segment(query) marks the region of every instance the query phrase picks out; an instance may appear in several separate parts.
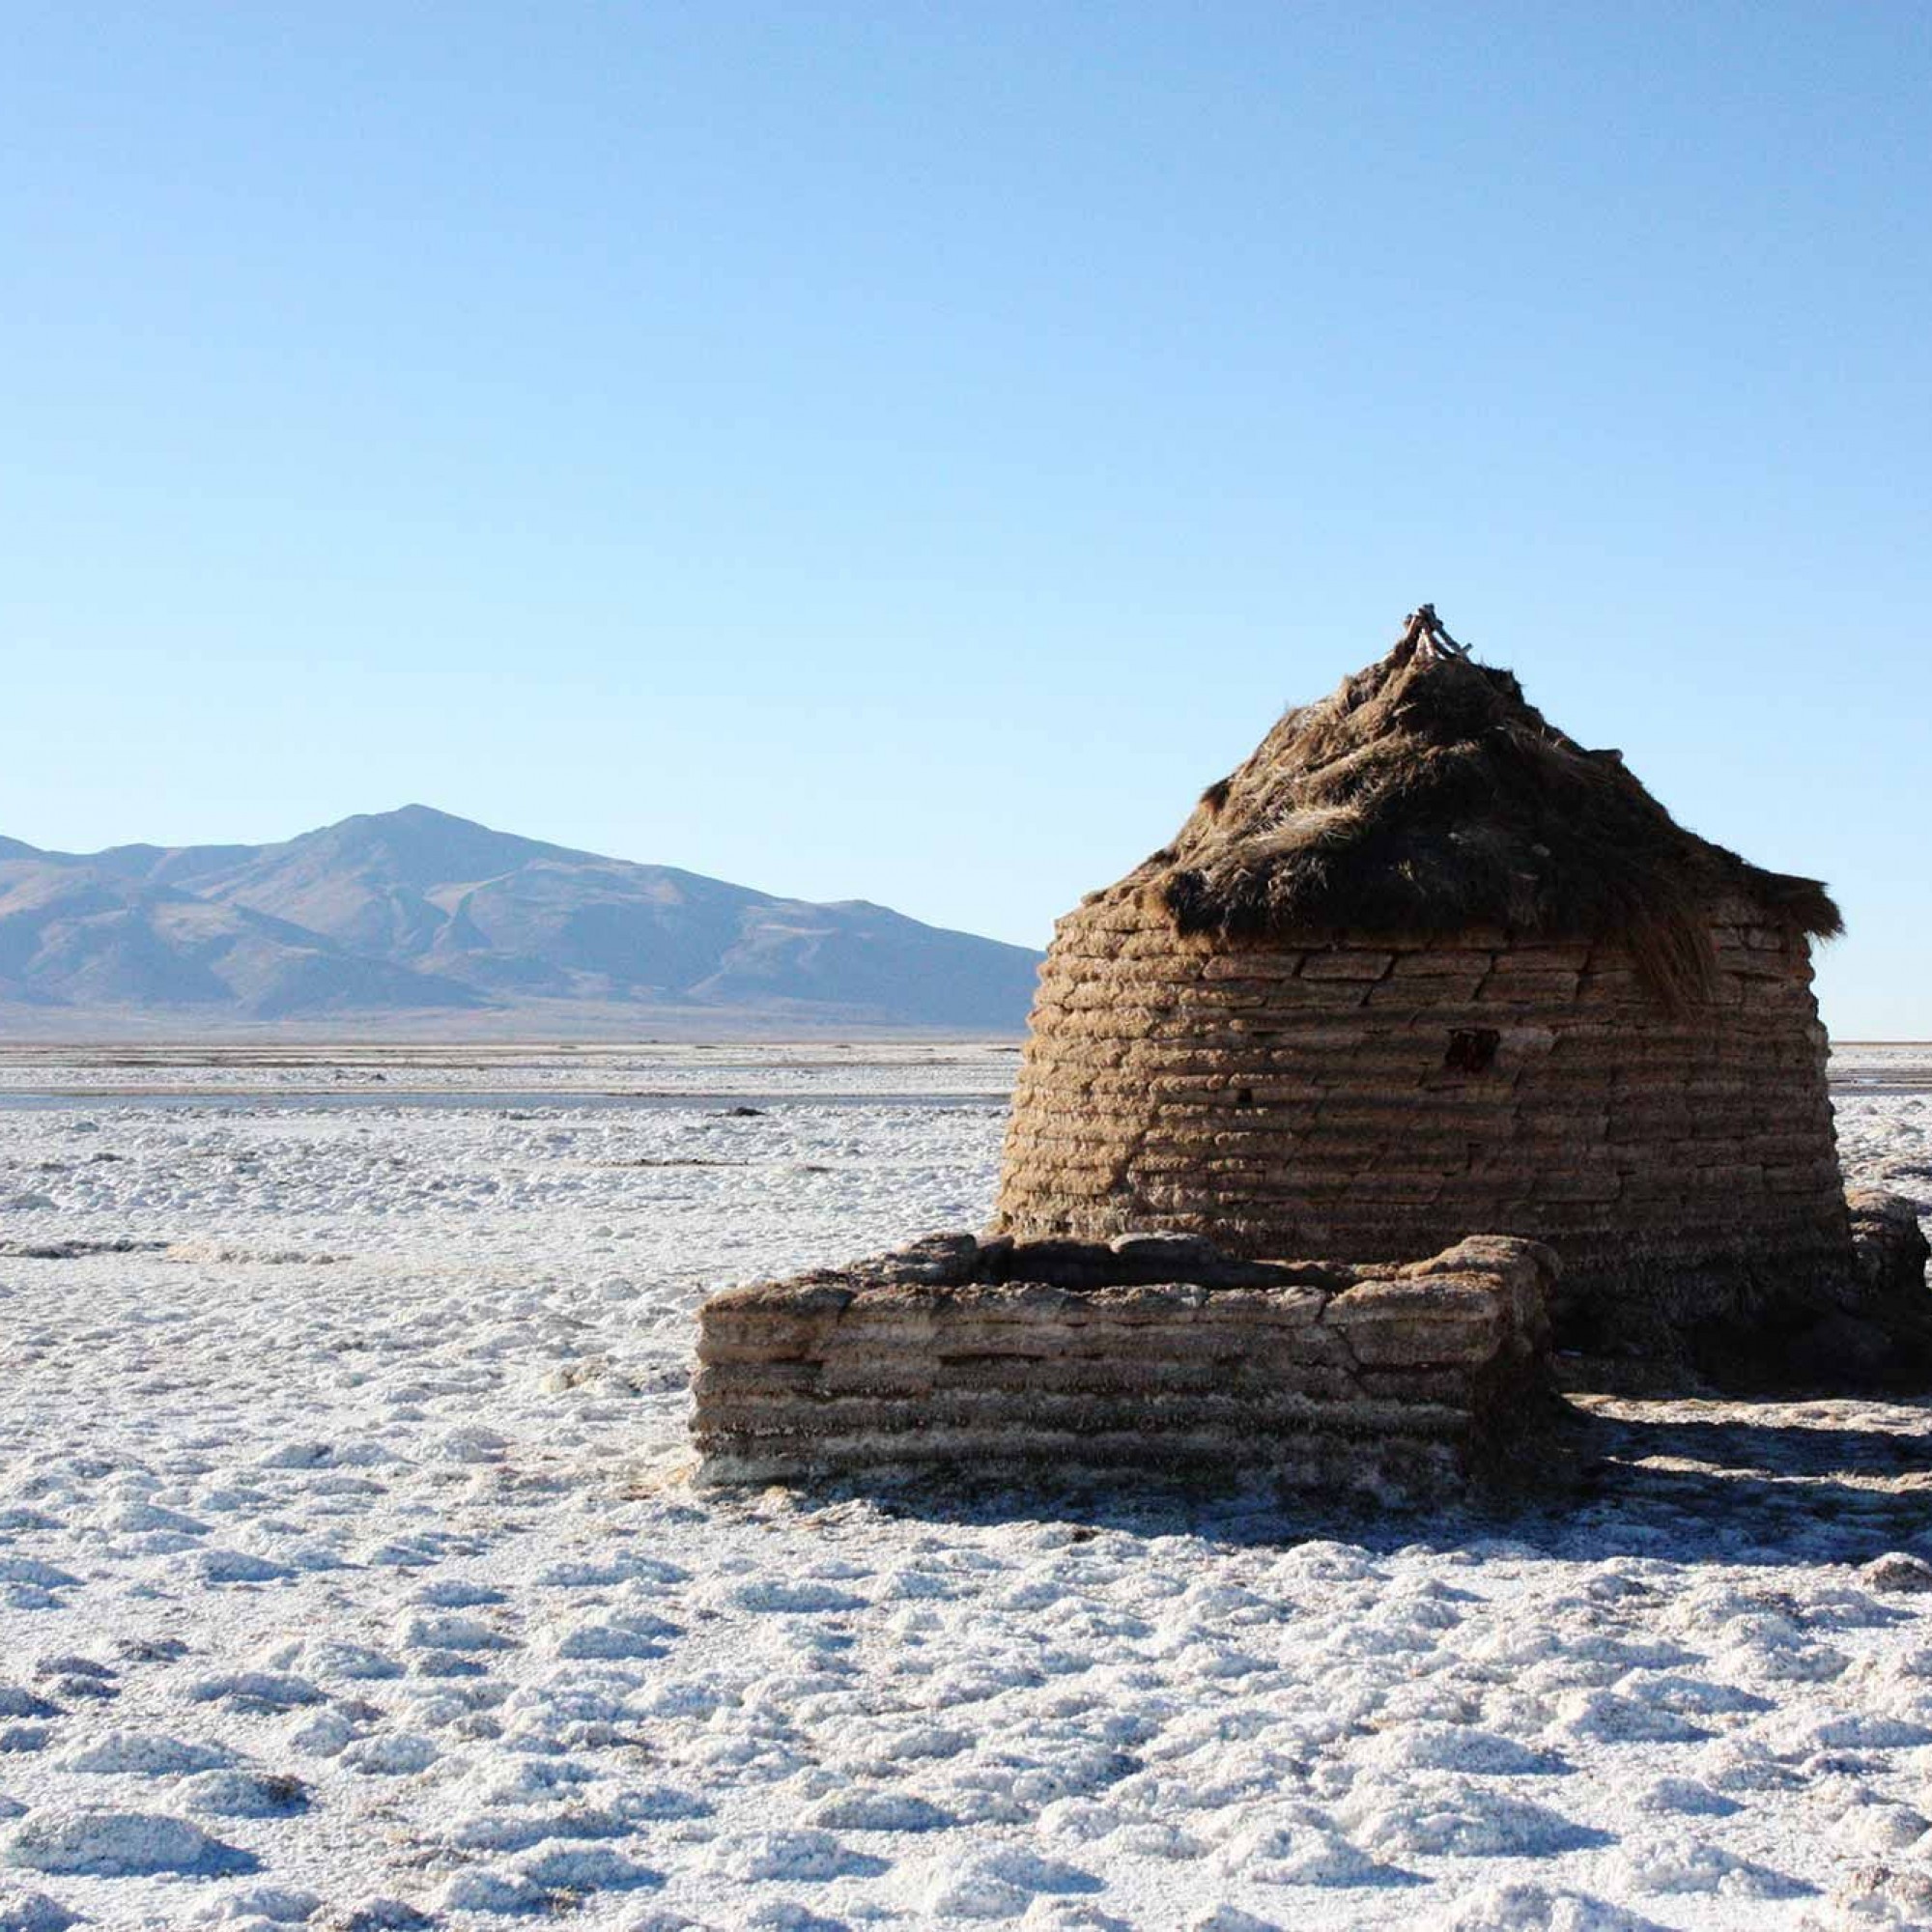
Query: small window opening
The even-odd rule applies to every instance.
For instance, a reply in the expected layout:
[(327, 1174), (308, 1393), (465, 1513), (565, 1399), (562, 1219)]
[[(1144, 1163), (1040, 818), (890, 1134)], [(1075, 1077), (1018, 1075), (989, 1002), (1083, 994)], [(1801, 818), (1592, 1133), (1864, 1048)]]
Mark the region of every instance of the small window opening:
[(1500, 1033), (1493, 1029), (1452, 1030), (1444, 1064), (1446, 1070), (1468, 1073), (1481, 1073), (1492, 1069), (1500, 1042)]
[(1241, 1087), (1237, 1092), (1236, 1097), (1236, 1104), (1237, 1108), (1244, 1109), (1252, 1107), (1254, 1103), (1253, 1089), (1246, 1087)]

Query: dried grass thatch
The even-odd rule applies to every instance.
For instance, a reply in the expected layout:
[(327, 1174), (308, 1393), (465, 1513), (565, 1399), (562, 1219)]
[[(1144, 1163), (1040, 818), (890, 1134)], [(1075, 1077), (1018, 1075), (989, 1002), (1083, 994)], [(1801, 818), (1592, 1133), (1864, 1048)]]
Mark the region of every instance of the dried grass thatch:
[(1680, 827), (1610, 751), (1588, 751), (1549, 724), (1525, 698), (1513, 673), (1473, 663), (1424, 605), (1389, 655), (1348, 679), (1326, 699), (1287, 713), (1244, 765), (1208, 789), (1172, 846), (1151, 857), (1133, 882), (1164, 906), (1180, 931), (1259, 936), (1298, 929), (1433, 933), (1489, 924), (1532, 937), (1623, 941), (1655, 990), (1674, 1007), (1702, 996), (1712, 981), (1709, 907), (1726, 895), (1743, 895), (1778, 925), (1823, 938), (1841, 931), (1840, 913), (1819, 881), (1769, 872)]

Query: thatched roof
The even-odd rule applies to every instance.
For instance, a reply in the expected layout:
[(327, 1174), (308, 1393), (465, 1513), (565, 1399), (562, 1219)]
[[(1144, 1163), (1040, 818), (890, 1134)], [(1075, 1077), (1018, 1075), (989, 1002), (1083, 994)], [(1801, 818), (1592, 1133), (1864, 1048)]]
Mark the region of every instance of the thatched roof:
[(1514, 674), (1470, 660), (1424, 605), (1388, 656), (1347, 679), (1327, 699), (1287, 713), (1244, 764), (1206, 793), (1173, 844), (1147, 861), (1130, 882), (1164, 905), (1180, 930), (1238, 936), (1315, 928), (1366, 932), (1436, 932), (1488, 924), (1544, 938), (1622, 939), (1654, 985), (1674, 1003), (1697, 994), (1711, 975), (1710, 906), (1725, 895), (1741, 895), (1785, 925), (1821, 938), (1841, 931), (1840, 913), (1820, 882), (1767, 871), (1680, 827), (1611, 751), (1589, 751), (1549, 724), (1525, 698)]

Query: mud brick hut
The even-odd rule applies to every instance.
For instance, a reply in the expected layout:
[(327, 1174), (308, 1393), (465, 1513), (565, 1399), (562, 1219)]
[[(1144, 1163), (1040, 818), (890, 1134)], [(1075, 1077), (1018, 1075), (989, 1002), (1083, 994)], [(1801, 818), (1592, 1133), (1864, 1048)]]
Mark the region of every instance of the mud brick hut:
[(1007, 1148), (996, 1232), (1021, 1238), (1103, 1240), (1136, 1229), (1201, 1234), (1236, 1255), (1381, 1261), (1429, 1257), (1477, 1231), (1548, 1242), (1565, 1264), (1554, 1309), (1560, 1345), (1742, 1367), (1773, 1329), (1780, 1347), (1845, 1305), (1855, 1266), (1827, 1085), (1827, 1040), (1811, 992), (1810, 942), (1840, 931), (1839, 913), (1819, 882), (1764, 870), (1678, 826), (1612, 751), (1587, 749), (1546, 722), (1508, 670), (1477, 665), (1423, 606), (1389, 655), (1279, 722), (1246, 763), (1207, 792), (1173, 842), (1062, 921), (1044, 967)]

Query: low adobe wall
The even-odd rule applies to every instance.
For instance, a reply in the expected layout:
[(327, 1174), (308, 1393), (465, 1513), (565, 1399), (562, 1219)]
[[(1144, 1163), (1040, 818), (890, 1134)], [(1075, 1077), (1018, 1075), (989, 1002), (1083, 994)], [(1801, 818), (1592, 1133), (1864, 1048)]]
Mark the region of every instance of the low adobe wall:
[(950, 1234), (843, 1268), (724, 1290), (701, 1305), (694, 1424), (701, 1480), (749, 1483), (897, 1467), (1019, 1475), (1029, 1468), (1263, 1470), (1292, 1485), (1409, 1494), (1458, 1488), (1541, 1418), (1548, 1332), (1543, 1305), (1558, 1264), (1544, 1245), (1478, 1236), (1428, 1261), (1405, 1264), (1242, 1262), (1190, 1236), (1129, 1235), (1111, 1243), (986, 1241)]

